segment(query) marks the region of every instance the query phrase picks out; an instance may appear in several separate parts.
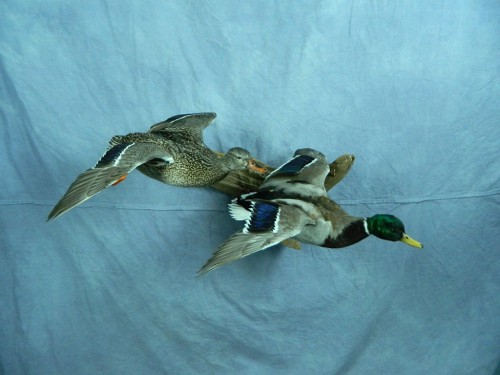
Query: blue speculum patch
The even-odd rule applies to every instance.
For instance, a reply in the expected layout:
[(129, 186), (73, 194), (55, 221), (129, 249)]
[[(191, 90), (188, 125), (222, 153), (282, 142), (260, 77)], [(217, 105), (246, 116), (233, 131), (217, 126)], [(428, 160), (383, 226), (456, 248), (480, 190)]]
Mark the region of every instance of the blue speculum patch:
[(100, 167), (107, 166), (113, 163), (116, 159), (120, 157), (120, 156), (126, 148), (132, 144), (133, 143), (123, 143), (113, 147), (106, 152), (98, 162), (96, 166), (96, 167)]
[(281, 175), (279, 174), (288, 175), (294, 175), (300, 173), (304, 167), (312, 162), (316, 158), (306, 155), (302, 155), (291, 160), (274, 172), (275, 175)]
[(278, 216), (279, 210), (279, 206), (274, 204), (266, 203), (256, 202), (253, 208), (253, 213), (249, 223), (247, 224), (246, 229), (250, 232), (259, 232), (270, 231), (275, 228), (276, 220)]

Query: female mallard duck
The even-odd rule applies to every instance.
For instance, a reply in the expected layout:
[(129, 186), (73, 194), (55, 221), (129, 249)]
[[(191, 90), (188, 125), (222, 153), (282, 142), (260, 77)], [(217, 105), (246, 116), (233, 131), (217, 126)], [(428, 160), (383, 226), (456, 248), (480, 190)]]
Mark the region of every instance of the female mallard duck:
[(301, 149), (296, 151), (293, 158), (268, 176), (257, 192), (244, 195), (232, 201), (228, 207), (232, 218), (246, 222), (244, 228), (233, 235), (220, 246), (200, 270), (198, 274), (203, 275), (221, 266), (277, 244), (286, 239), (293, 238), (302, 242), (329, 248), (340, 248), (352, 245), (371, 235), (390, 241), (401, 241), (413, 247), (422, 248), (422, 244), (406, 235), (402, 221), (393, 215), (380, 214), (365, 218), (350, 216), (338, 205), (327, 197), (323, 182), (330, 171), (325, 156), (316, 150), (308, 149)]
[(202, 131), (215, 120), (216, 113), (198, 113), (173, 116), (164, 121), (152, 126), (147, 133), (133, 133), (122, 136), (115, 136), (111, 139), (109, 148), (95, 166), (79, 175), (48, 216), (48, 220), (54, 219), (98, 193), (109, 186), (115, 185), (124, 180), (128, 173), (137, 168), (143, 174), (167, 184), (188, 187), (212, 185), (227, 176), (229, 172), (247, 168), (258, 173), (264, 173), (265, 169), (259, 167), (248, 151), (238, 147), (230, 149), (226, 154), (222, 156), (205, 146), (203, 142)]

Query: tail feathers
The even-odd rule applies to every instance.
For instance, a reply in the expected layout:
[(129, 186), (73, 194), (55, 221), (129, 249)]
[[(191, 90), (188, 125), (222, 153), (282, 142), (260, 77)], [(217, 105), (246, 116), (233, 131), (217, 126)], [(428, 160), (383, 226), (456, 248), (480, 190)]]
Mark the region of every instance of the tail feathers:
[(197, 275), (202, 276), (211, 271), (222, 266), (277, 244), (288, 237), (281, 234), (270, 233), (250, 234), (239, 231), (228, 239), (216, 250), (212, 256), (199, 271)]

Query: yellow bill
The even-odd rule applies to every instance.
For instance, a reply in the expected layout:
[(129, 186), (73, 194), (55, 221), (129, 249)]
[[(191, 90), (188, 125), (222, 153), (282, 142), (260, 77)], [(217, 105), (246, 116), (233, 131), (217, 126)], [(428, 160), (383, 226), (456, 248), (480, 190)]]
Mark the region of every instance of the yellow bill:
[(410, 246), (418, 248), (423, 248), (423, 245), (419, 242), (415, 240), (409, 236), (407, 234), (403, 233), (403, 236), (400, 241)]

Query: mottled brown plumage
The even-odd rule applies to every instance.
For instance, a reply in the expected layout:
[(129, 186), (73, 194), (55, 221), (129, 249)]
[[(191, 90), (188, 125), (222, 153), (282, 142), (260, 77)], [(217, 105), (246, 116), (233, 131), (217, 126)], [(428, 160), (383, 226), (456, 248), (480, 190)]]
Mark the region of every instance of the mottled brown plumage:
[(136, 168), (144, 174), (167, 184), (179, 186), (209, 186), (222, 179), (231, 171), (249, 168), (258, 172), (265, 172), (263, 168), (258, 167), (248, 151), (238, 147), (231, 149), (223, 156), (211, 150), (204, 144), (202, 135), (203, 129), (213, 122), (216, 117), (216, 113), (197, 113), (199, 114), (178, 115), (152, 126), (148, 133), (132, 133), (122, 136), (114, 136), (111, 140), (107, 151), (94, 167), (80, 174), (48, 216), (49, 220), (54, 219), (108, 187), (123, 181), (127, 174)]

